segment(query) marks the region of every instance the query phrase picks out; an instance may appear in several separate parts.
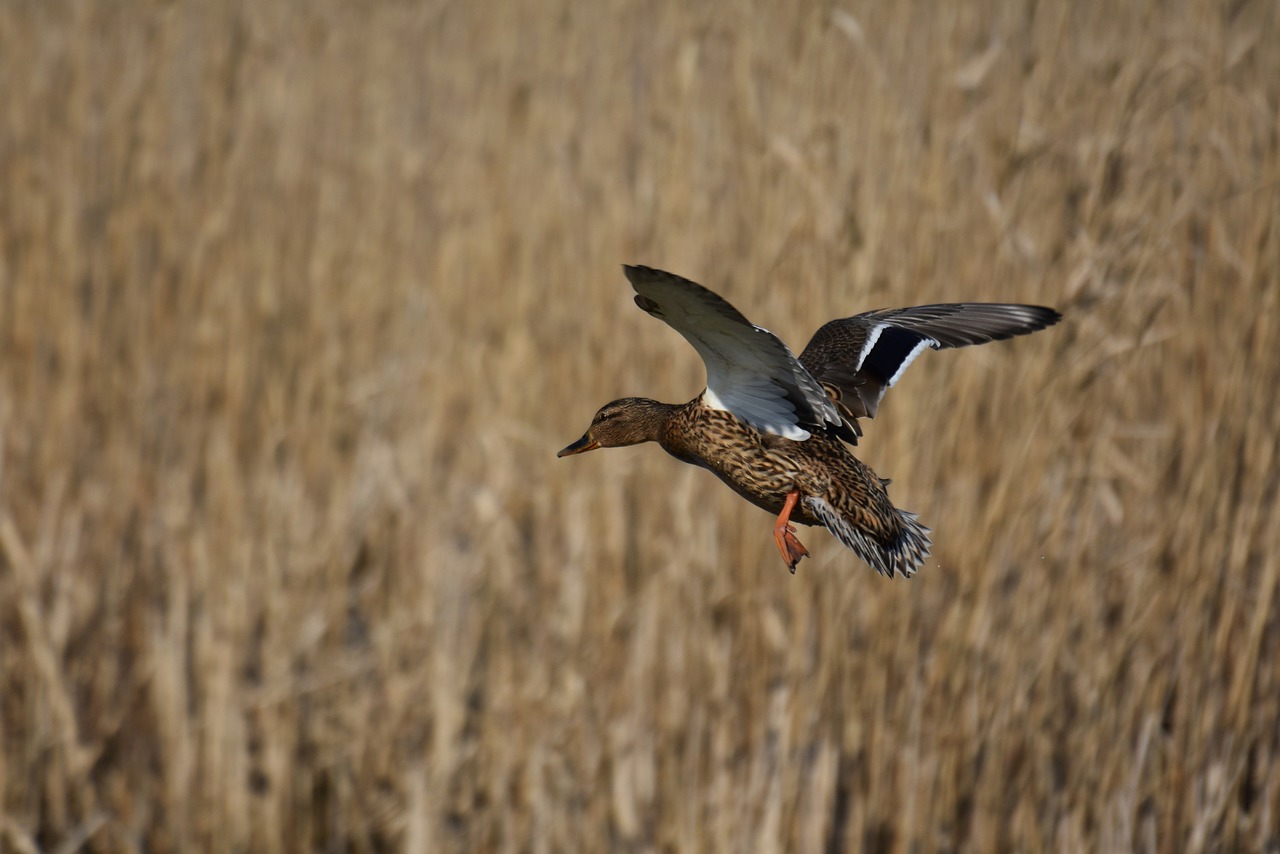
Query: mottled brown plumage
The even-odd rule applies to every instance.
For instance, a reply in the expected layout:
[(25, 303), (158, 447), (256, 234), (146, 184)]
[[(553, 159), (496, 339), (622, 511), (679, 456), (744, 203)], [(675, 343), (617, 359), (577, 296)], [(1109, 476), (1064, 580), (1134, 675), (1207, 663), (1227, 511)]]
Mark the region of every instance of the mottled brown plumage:
[(670, 324), (697, 348), (708, 368), (708, 388), (687, 404), (667, 404), (643, 398), (622, 398), (600, 408), (583, 437), (558, 453), (565, 456), (599, 448), (654, 441), (678, 459), (708, 469), (748, 501), (778, 516), (773, 536), (790, 571), (808, 552), (795, 537), (791, 522), (825, 526), (879, 573), (912, 575), (930, 554), (929, 529), (891, 503), (883, 480), (853, 456), (846, 445), (861, 435), (856, 418), (874, 416), (884, 392), (922, 349), (956, 347), (1024, 334), (1058, 322), (1058, 312), (1042, 307), (995, 304), (954, 304), (876, 311), (827, 323), (817, 332), (798, 360), (773, 334), (753, 325), (721, 298), (697, 284), (665, 272), (641, 267), (626, 267), (639, 307)]

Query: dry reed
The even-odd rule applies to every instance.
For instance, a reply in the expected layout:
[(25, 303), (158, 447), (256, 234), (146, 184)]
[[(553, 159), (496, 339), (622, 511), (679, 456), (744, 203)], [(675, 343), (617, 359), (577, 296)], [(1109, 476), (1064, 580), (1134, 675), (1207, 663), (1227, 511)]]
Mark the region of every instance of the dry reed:
[[(0, 849), (15, 850), (845, 851), (1276, 850), (1280, 845), (1280, 510), (1276, 459), (1280, 411), (1280, 31), (1275, 4), (670, 4), (18, 2), (0, 5)], [(791, 578), (774, 553), (767, 519), (708, 476), (647, 447), (555, 460), (601, 402), (629, 393), (685, 401), (700, 390), (701, 364), (681, 339), (631, 306), (622, 261), (666, 267), (707, 284), (797, 347), (825, 319), (879, 306), (970, 298), (1048, 303), (1066, 312), (1064, 325), (1018, 342), (920, 358), (871, 424), (859, 453), (935, 531), (935, 557), (910, 583), (882, 581), (824, 532), (802, 537), (815, 555)]]

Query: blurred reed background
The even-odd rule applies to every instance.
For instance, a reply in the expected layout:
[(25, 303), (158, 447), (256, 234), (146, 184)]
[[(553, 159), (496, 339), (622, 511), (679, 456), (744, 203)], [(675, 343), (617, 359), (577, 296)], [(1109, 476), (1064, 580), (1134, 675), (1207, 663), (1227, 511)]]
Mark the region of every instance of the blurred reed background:
[[(88, 2), (18, 0), (0, 5), (0, 842), (4, 850), (447, 851), (1211, 851), (1280, 849), (1280, 505), (1277, 501), (1280, 356), (1280, 27), (1275, 3), (812, 3)], [(630, 393), (683, 402), (701, 391), (702, 364), (682, 339), (632, 306), (622, 262), (661, 266), (707, 284), (798, 349), (822, 321), (875, 307), (979, 299), (1054, 304), (1066, 322), (1031, 339), (922, 357), (888, 399), (857, 452), (935, 532), (935, 556), (911, 582), (881, 580), (823, 531), (801, 536), (815, 556), (789, 577), (773, 548), (770, 517), (651, 446), (556, 460), (602, 402)]]

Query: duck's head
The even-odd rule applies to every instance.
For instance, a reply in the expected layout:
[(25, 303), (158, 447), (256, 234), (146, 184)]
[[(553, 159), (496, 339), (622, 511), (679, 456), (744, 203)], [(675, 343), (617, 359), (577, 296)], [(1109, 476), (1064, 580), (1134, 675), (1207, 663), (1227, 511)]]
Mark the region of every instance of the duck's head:
[(608, 403), (596, 413), (587, 431), (582, 437), (559, 452), (556, 456), (563, 457), (581, 453), (603, 447), (619, 447), (657, 440), (674, 406), (645, 398), (623, 398)]

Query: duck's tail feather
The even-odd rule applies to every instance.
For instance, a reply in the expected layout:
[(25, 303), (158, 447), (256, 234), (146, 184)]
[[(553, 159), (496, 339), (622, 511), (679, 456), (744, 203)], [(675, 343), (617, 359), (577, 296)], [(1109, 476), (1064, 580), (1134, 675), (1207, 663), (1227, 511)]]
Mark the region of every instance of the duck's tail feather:
[(860, 529), (842, 516), (824, 499), (810, 496), (804, 499), (804, 503), (832, 533), (876, 571), (891, 578), (896, 574), (910, 578), (929, 556), (931, 548), (930, 529), (919, 523), (916, 514), (895, 509), (899, 520), (899, 532), (887, 545), (867, 531)]

